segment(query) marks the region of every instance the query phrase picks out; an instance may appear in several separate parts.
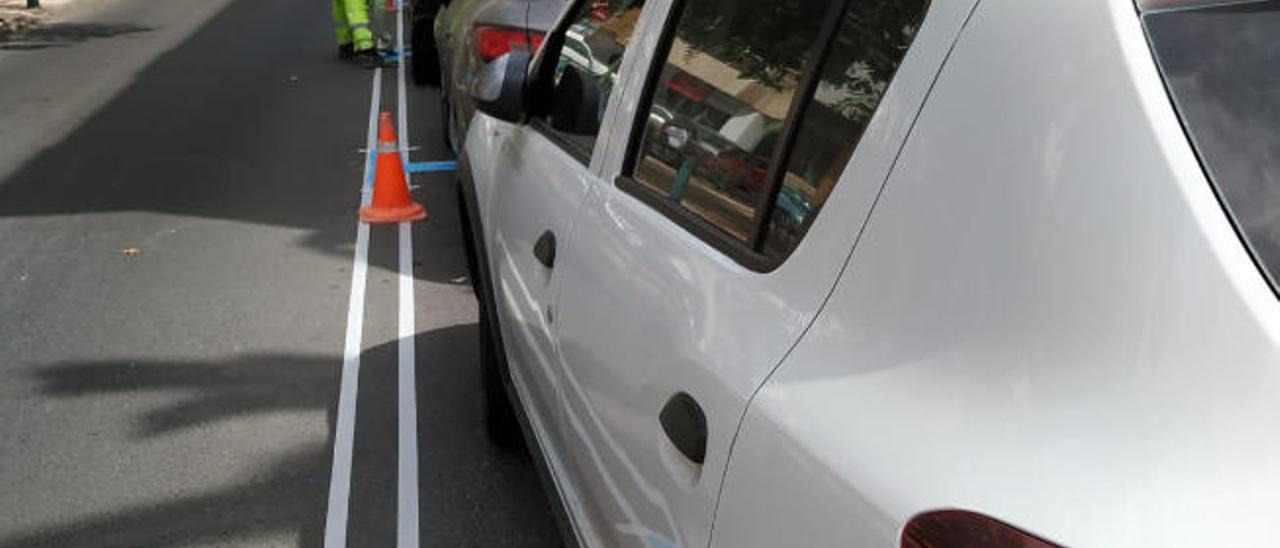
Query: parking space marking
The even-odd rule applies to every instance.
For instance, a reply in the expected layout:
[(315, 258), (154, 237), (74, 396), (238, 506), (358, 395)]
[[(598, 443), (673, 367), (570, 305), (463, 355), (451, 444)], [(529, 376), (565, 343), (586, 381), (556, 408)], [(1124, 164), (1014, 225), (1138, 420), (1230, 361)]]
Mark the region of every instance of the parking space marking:
[(406, 69), (403, 34), (404, 29), (403, 12), (403, 1), (396, 0), (396, 41), (397, 63), (397, 92), (398, 140), (400, 147), (402, 165), (409, 165), (408, 121), (407, 110), (406, 79)]
[(411, 223), (400, 223), (400, 262), (399, 285), (400, 289), (399, 336), (399, 409), (397, 517), (397, 547), (402, 548), (417, 548), (419, 543), (418, 508), (418, 453), (415, 360), (415, 332), (414, 289)]
[[(398, 423), (397, 544), (397, 548), (419, 548), (418, 446), (415, 362), (415, 338), (416, 332), (413, 265), (412, 232), (411, 223), (403, 222), (399, 224), (399, 264)], [(403, 0), (396, 0), (397, 51), (399, 55), (397, 66), (397, 105), (400, 152), (402, 165), (409, 165), (408, 126), (406, 82), (405, 72)]]
[[(369, 240), (369, 224), (358, 222), (349, 299), (340, 390), (335, 429), (333, 455), (324, 542), (325, 548), (344, 548), (346, 542), (352, 466), (356, 402), (362, 345), (363, 324)], [(362, 189), (361, 206), (368, 205), (371, 195), (367, 190), (372, 173), (377, 131), (377, 123), (381, 91), (381, 69), (374, 69), (366, 150), (366, 165)]]
[(456, 161), (437, 161), (433, 162), (423, 162), (409, 163), (406, 168), (407, 173), (437, 172), (442, 171), (454, 171), (457, 167)]
[[(397, 548), (419, 548), (418, 442), (414, 343), (416, 330), (411, 222), (399, 223), (398, 322), (398, 382)], [(353, 267), (339, 400), (334, 439), (334, 452), (324, 542), (325, 548), (345, 548), (348, 522), (356, 409), (362, 340), (370, 225), (359, 221)], [(399, 154), (403, 165), (409, 166), (408, 127), (406, 81), (403, 47), (403, 2), (396, 0), (397, 104)], [(382, 87), (382, 69), (375, 69), (373, 75), (364, 178), (361, 189), (361, 206), (369, 205), (372, 195), (378, 119)]]

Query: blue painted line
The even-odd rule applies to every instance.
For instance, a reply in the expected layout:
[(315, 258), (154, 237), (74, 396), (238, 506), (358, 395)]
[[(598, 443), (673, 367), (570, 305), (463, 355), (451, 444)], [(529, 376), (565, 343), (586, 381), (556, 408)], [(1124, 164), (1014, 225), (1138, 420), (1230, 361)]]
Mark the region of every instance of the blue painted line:
[(436, 162), (424, 162), (410, 163), (407, 167), (408, 172), (413, 173), (449, 171), (456, 170), (457, 165), (455, 161), (440, 161)]
[(365, 177), (363, 189), (365, 192), (371, 191), (375, 176), (376, 158), (376, 153), (368, 153), (365, 172)]
[(407, 58), (412, 56), (412, 51), (407, 48), (403, 51), (395, 50), (387, 50), (380, 52), (380, 54), (383, 60), (389, 62), (395, 62), (399, 61), (403, 58)]

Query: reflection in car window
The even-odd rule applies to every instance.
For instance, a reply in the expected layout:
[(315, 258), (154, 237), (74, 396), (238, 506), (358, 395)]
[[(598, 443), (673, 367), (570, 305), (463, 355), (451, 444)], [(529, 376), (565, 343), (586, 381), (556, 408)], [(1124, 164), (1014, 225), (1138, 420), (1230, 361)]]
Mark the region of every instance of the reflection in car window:
[(687, 221), (689, 213), (742, 245), (754, 264), (776, 264), (793, 249), (832, 190), (924, 18), (930, 0), (701, 0), (688, 2), (679, 17), (666, 61), (652, 86), (652, 98), (630, 174), (640, 192), (650, 191), (663, 198), (657, 204)]
[(754, 216), (767, 190), (769, 163), (807, 61), (816, 54), (824, 10), (831, 2), (805, 2), (769, 0), (704, 0), (688, 2), (677, 23), (675, 36), (658, 79), (633, 176), (638, 181), (745, 244), (752, 237)]
[(781, 258), (790, 252), (827, 198), (848, 161), (915, 35), (928, 6), (928, 0), (851, 1), (819, 72), (820, 80), (804, 113), (770, 217), (763, 247), (766, 256)]
[(1149, 13), (1143, 18), (1161, 69), (1180, 116), (1205, 169), (1253, 255), (1274, 286), (1280, 291), (1280, 110), (1280, 2), (1255, 2)]
[[(557, 104), (550, 113), (542, 117), (545, 126), (585, 162), (592, 153), (609, 95), (617, 81), (617, 74), (625, 48), (629, 43), (644, 0), (587, 0), (579, 9), (565, 35), (565, 40), (556, 62), (555, 75), (558, 90), (551, 100)], [(556, 118), (566, 112), (577, 114), (584, 95), (594, 98), (594, 131), (568, 131), (562, 121)], [(572, 94), (562, 92), (558, 87), (569, 71), (575, 72), (574, 77), (580, 78), (585, 88)]]

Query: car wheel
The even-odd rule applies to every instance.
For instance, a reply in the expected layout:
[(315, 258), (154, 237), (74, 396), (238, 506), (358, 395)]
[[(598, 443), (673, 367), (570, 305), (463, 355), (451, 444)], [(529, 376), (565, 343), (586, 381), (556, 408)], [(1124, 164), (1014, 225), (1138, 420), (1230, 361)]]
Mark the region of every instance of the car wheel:
[(412, 78), (416, 85), (438, 87), (441, 82), (439, 57), (433, 35), (434, 17), (415, 18), (413, 22), (410, 37), (411, 54), (410, 59)]
[(494, 334), (496, 323), (490, 313), (490, 295), (480, 277), (478, 251), (461, 185), (460, 183), (456, 192), (468, 274), (477, 299), (479, 312), (478, 329), (479, 356), (483, 405), (483, 419), (487, 435), (494, 444), (504, 449), (519, 450), (524, 448), (523, 436), (516, 414), (506, 390), (503, 374), (502, 348)]
[(487, 307), (483, 301), (480, 304), (479, 339), (479, 357), (482, 380), (484, 411), (483, 416), (486, 432), (491, 442), (504, 450), (519, 451), (524, 449), (524, 442), (520, 427), (513, 407), (505, 389), (498, 352), (501, 352), (493, 335), (494, 326), (490, 320)]
[(461, 184), (459, 183), (456, 190), (457, 198), (458, 216), (460, 223), (463, 240), (468, 279), (476, 298), (480, 299), (480, 282), (476, 254), (477, 253), (473, 236), (471, 230), (469, 215), (462, 192)]
[(454, 144), (454, 139), (452, 138), (453, 124), (454, 117), (452, 107), (447, 95), (442, 89), (440, 96), (440, 122), (442, 138), (442, 142), (447, 149), (457, 154), (460, 150)]

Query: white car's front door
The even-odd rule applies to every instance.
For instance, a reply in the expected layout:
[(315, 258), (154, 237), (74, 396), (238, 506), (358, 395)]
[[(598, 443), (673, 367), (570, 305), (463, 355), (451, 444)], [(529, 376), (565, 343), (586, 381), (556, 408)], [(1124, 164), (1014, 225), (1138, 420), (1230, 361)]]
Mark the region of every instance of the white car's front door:
[[(566, 449), (558, 425), (564, 408), (554, 333), (556, 296), (560, 282), (558, 257), (574, 237), (574, 221), (590, 188), (603, 183), (591, 166), (604, 147), (597, 144), (602, 119), (609, 114), (607, 108), (632, 21), (601, 19), (592, 2), (580, 2), (581, 6), (567, 11), (561, 24), (576, 35), (590, 40), (594, 57), (584, 59), (579, 52), (547, 53), (547, 60), (555, 70), (555, 83), (543, 114), (533, 114), (526, 124), (512, 124), (478, 113), (467, 135), (466, 149), (481, 208), (494, 299), (511, 377), (542, 450), (562, 491), (574, 493), (573, 478), (561, 474)], [(578, 513), (572, 496), (566, 496), (571, 512)]]
[[(467, 141), (474, 179), (488, 182), (492, 200), (484, 214), (486, 247), (490, 257), (493, 297), (512, 381), (527, 409), (526, 414), (545, 451), (555, 455), (562, 446), (554, 428), (560, 414), (558, 375), (550, 314), (558, 278), (553, 256), (569, 237), (573, 219), (594, 179), (582, 156), (574, 155), (546, 136), (539, 126), (509, 124), (484, 116), (476, 116)], [(477, 165), (479, 156), (492, 159), (490, 165)]]

